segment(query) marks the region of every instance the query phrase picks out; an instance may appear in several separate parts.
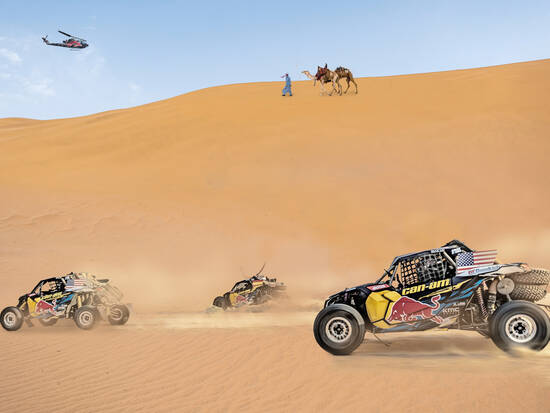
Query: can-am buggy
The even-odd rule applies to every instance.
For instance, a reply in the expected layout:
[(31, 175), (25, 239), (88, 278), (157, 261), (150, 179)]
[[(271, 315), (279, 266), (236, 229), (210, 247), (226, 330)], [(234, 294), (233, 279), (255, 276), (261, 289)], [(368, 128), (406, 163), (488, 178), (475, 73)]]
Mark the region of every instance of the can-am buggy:
[(221, 296), (216, 297), (213, 302), (213, 306), (225, 309), (239, 307), (245, 305), (258, 305), (263, 304), (271, 300), (283, 297), (286, 292), (286, 286), (281, 282), (277, 282), (277, 278), (269, 278), (261, 274), (263, 267), (257, 274), (250, 278), (237, 282), (232, 289)]
[(98, 279), (94, 276), (86, 273), (71, 273), (65, 276), (49, 278), (40, 281), (31, 292), (20, 297), (17, 306), (6, 307), (0, 314), (0, 322), (5, 330), (12, 331), (18, 330), (22, 325), (24, 321), (31, 327), (33, 319), (38, 320), (43, 326), (52, 326), (61, 318), (72, 318), (78, 327), (84, 329), (91, 329), (98, 319), (105, 319), (114, 325), (121, 325), (127, 323), (129, 316), (129, 307), (121, 302), (122, 294), (119, 289), (111, 285), (108, 279)]
[(394, 259), (390, 266), (376, 282), (346, 289), (329, 297), (314, 322), (314, 334), (317, 342), (325, 350), (336, 355), (350, 354), (362, 343), (366, 330), (375, 334), (389, 332), (420, 331), (439, 327), (475, 331), (491, 339), (502, 350), (509, 351), (519, 348), (542, 350), (550, 340), (550, 305), (540, 301), (545, 297), (550, 277), (549, 270), (533, 269), (523, 263), (500, 264), (496, 260), (496, 250), (484, 251), (474, 251), (461, 242), (454, 240), (439, 248), (399, 256)]

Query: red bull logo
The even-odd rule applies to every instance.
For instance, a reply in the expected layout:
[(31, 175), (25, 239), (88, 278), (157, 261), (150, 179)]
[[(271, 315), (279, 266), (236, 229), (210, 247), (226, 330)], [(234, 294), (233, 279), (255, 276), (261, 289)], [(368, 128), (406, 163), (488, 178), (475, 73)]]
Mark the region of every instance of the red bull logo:
[(236, 303), (243, 303), (247, 301), (246, 297), (245, 297), (241, 295), (237, 295), (235, 298)]
[(54, 305), (42, 300), (40, 300), (36, 305), (35, 312), (40, 313), (51, 312), (49, 313), (55, 314)]
[(431, 298), (431, 305), (429, 304), (420, 302), (409, 297), (403, 296), (393, 303), (390, 316), (387, 321), (391, 323), (394, 322), (412, 322), (424, 319), (430, 319), (439, 324), (444, 320), (434, 313), (441, 307), (439, 301), (441, 296), (438, 295)]

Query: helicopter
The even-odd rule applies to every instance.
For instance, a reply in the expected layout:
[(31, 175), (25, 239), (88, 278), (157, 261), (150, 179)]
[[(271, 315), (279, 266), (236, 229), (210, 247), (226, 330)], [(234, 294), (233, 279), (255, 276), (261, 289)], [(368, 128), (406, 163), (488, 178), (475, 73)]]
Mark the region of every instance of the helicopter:
[(47, 39), (47, 35), (41, 39), (48, 45), (55, 46), (64, 47), (74, 49), (83, 49), (89, 46), (86, 40), (69, 34), (59, 30), (58, 32), (70, 38), (60, 43), (49, 42)]

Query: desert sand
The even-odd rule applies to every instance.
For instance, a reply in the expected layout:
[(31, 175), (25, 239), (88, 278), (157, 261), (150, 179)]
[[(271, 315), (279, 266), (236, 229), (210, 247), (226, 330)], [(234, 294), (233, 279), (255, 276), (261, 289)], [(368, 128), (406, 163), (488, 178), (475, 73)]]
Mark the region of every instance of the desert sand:
[[(476, 248), (498, 248), (501, 261), (521, 261), (549, 269), (550, 225), (550, 59), (485, 68), (401, 76), (358, 79), (359, 95), (321, 97), (310, 81), (293, 83), (294, 97), (280, 97), (281, 82), (231, 85), (206, 89), (138, 107), (61, 120), (0, 119), (0, 307), (15, 304), (18, 296), (29, 291), (40, 278), (82, 270), (110, 277), (125, 293), (134, 310), (126, 327), (102, 325), (91, 331), (81, 331), (69, 320), (49, 328), (38, 326), (11, 333), (0, 331), (0, 412), (16, 412), (34, 409), (89, 412), (248, 411), (393, 411), (550, 411), (550, 350), (514, 358), (500, 352), (491, 342), (473, 333), (443, 331), (382, 336), (389, 348), (368, 334), (365, 343), (350, 357), (333, 357), (317, 347), (311, 330), (314, 317), (328, 294), (377, 278), (395, 255), (438, 246), (456, 237)], [(266, 263), (266, 273), (287, 283), (291, 297), (287, 306), (276, 306), (259, 313), (204, 314), (214, 297)]]

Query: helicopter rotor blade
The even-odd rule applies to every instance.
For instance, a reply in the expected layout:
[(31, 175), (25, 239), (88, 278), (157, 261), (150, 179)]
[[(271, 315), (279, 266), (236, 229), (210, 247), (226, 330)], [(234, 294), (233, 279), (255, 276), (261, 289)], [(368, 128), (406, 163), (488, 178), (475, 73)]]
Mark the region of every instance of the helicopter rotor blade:
[(82, 41), (86, 42), (86, 40), (69, 34), (60, 30), (57, 31), (62, 34), (71, 38), (77, 39)]

